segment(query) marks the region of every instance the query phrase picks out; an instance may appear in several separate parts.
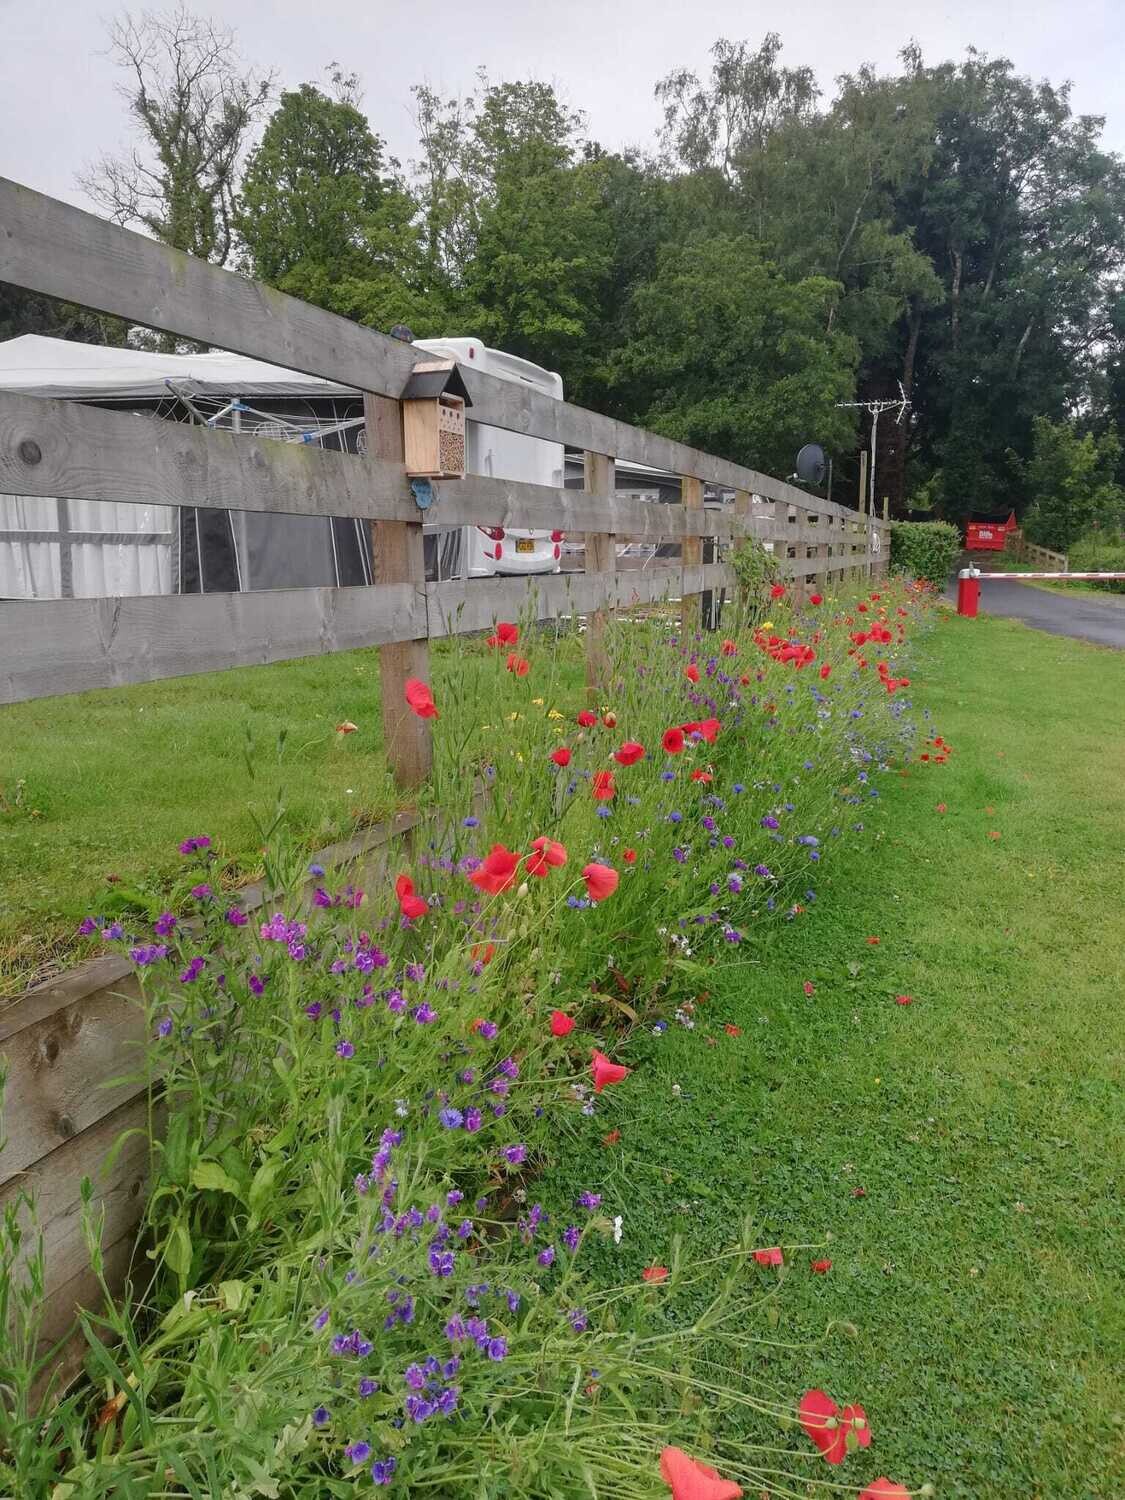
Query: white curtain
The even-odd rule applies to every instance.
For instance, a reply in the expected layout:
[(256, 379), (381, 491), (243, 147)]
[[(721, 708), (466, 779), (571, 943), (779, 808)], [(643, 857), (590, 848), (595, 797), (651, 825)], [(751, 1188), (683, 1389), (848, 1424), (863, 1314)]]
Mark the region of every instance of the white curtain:
[[(173, 592), (173, 532), (178, 520), (175, 507), (69, 500), (66, 509), (72, 594), (78, 598), (165, 594)], [(0, 598), (45, 599), (63, 596), (63, 539), (59, 531), (59, 502), (49, 498), (0, 495)], [(10, 534), (21, 532), (54, 533), (58, 540), (39, 538), (25, 540)], [(98, 533), (114, 534), (114, 541), (98, 541)], [(147, 538), (144, 542), (128, 540), (131, 533)]]

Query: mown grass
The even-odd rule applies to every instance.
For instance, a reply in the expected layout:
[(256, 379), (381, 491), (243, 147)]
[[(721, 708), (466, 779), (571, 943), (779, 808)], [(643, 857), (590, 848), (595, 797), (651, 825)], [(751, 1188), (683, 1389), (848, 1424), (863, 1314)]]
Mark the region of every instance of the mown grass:
[[(753, 1366), (793, 1402), (810, 1385), (867, 1407), (875, 1442), (835, 1472), (813, 1457), (810, 1477), (842, 1481), (850, 1495), (879, 1473), (965, 1499), (1108, 1500), (1125, 1492), (1121, 1371), (1125, 1364), (1122, 1186), (1125, 928), (1121, 831), (1125, 825), (1125, 656), (1034, 632), (1013, 621), (949, 619), (922, 650), (914, 687), (955, 752), (947, 765), (917, 766), (863, 814), (864, 832), (822, 865), (813, 909), (705, 979), (695, 1029), (639, 1030), (619, 1055), (637, 1070), (602, 1106), (542, 1188), (558, 1211), (582, 1188), (601, 1189), (608, 1213), (624, 1215), (620, 1248), (593, 1249), (591, 1266), (609, 1282), (669, 1259), (677, 1232), (691, 1261), (727, 1242), (743, 1215), (753, 1215), (759, 1245), (828, 1245), (789, 1251), (773, 1358)], [(779, 1438), (796, 1453), (812, 1451), (798, 1431)], [(832, 1257), (827, 1276), (809, 1270), (816, 1255)], [(618, 1145), (601, 1144), (611, 1126), (622, 1131)]]
[[(233, 888), (261, 876), (261, 848), (254, 813), (268, 817), (281, 790), (294, 834), (311, 852), (386, 817), (405, 801), (388, 776), (383, 748), (377, 650), (365, 650), (10, 706), (0, 713), (0, 997), (15, 994), (64, 963), (75, 951), (74, 928), (86, 913), (103, 913), (118, 879), (160, 890), (179, 872), (179, 840), (201, 832), (221, 833), (225, 883)], [(435, 689), (440, 690), (446, 671), (474, 669), (440, 642), (433, 652)], [(560, 648), (568, 670), (578, 671), (579, 647), (563, 639)], [(340, 737), (335, 727), (348, 719), (359, 732)]]

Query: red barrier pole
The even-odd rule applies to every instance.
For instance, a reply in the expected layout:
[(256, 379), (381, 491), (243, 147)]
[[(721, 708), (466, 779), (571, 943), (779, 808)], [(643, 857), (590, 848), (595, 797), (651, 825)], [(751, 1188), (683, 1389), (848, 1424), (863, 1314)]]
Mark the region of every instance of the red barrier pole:
[(980, 592), (979, 573), (976, 569), (967, 568), (959, 571), (958, 578), (957, 613), (963, 617), (977, 618)]

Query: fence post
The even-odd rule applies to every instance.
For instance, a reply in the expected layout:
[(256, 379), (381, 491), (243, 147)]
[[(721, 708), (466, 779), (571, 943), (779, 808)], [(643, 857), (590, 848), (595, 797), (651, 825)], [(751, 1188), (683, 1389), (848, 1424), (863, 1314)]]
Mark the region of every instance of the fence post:
[[(592, 695), (603, 694), (608, 686), (609, 666), (604, 639), (610, 608), (604, 605), (592, 610), (588, 616), (586, 638), (586, 679), (588, 692)], [(585, 572), (603, 575), (608, 588), (613, 582), (616, 572), (616, 534), (609, 532), (586, 532), (585, 537)], [(615, 492), (615, 463), (614, 458), (587, 450), (584, 454), (584, 489), (591, 494), (611, 502)]]
[[(682, 544), (682, 564), (684, 580), (681, 585), (681, 625), (684, 633), (702, 628), (702, 596), (699, 592), (691, 593), (687, 591), (687, 569), (701, 566), (702, 556), (702, 537), (684, 537)], [(703, 482), (692, 476), (681, 476), (681, 496), (684, 509), (690, 511), (702, 510), (703, 505)]]
[[(379, 654), (385, 756), (398, 786), (411, 789), (426, 779), (432, 766), (432, 733), (429, 721), (417, 717), (405, 704), (405, 682), (412, 676), (430, 682), (430, 658), (428, 638), (381, 646)], [(425, 589), (423, 529), (420, 522), (371, 522), (375, 583), (412, 583), (419, 592)], [(365, 392), (364, 409), (368, 455), (400, 464), (404, 457), (401, 404), (395, 399)]]

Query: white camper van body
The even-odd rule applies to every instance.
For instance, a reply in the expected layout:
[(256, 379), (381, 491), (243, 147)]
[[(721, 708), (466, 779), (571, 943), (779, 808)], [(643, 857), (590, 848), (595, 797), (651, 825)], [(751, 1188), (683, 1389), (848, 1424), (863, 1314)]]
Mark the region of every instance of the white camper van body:
[[(564, 485), (564, 445), (474, 421), (471, 406), (467, 412), (466, 472), (560, 488)], [(551, 573), (560, 571), (561, 542), (552, 540), (551, 532), (508, 528), (500, 539), (476, 526), (463, 527), (462, 574), (470, 578)], [(418, 340), (413, 347), (456, 360), (467, 370), (476, 370), (529, 387), (556, 400), (564, 398), (561, 376), (522, 358), (490, 348), (475, 338)]]

